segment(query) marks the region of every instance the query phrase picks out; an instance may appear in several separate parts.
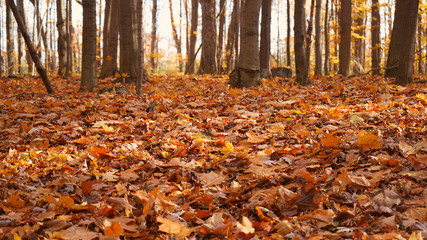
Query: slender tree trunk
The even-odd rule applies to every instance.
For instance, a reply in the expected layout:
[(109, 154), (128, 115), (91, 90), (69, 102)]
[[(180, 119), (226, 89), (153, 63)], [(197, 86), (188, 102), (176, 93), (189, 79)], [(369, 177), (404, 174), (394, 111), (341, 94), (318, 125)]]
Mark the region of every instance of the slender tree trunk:
[(85, 90), (92, 91), (98, 87), (97, 73), (96, 68), (96, 59), (97, 43), (96, 39), (97, 35), (96, 26), (96, 0), (83, 0), (83, 33), (82, 66), (81, 81), (80, 92)]
[(215, 1), (211, 0), (201, 0), (202, 12), (202, 46), (201, 63), (199, 71), (200, 74), (217, 74), (217, 63), (216, 59), (217, 55), (216, 53), (217, 49), (217, 33), (216, 29), (215, 8)]
[(330, 52), (329, 37), (329, 0), (326, 0), (325, 12), (324, 27), (324, 47), (325, 51), (324, 68), (324, 73), (325, 75), (329, 75), (329, 56)]
[(143, 33), (144, 35), (143, 26), (143, 0), (137, 0), (137, 11), (138, 39), (138, 70), (136, 86), (136, 92), (138, 96), (142, 96), (142, 87), (144, 80), (144, 48)]
[(177, 51), (178, 59), (179, 71), (182, 72), (182, 51), (181, 36), (179, 36), (177, 30), (176, 25), (174, 20), (173, 9), (172, 0), (169, 0), (169, 6), (171, 21), (172, 31), (173, 37)]
[(228, 29), (227, 38), (226, 50), (225, 63), (225, 72), (229, 72), (234, 66), (232, 66), (232, 61), (234, 54), (233, 55), (234, 51), (235, 38), (237, 37), (238, 25), (237, 27), (238, 22), (237, 18), (238, 14), (238, 12), (237, 14), (239, 4), (239, 0), (234, 0), (233, 3), (233, 9), (231, 14), (231, 18)]
[(313, 25), (314, 12), (315, 4), (315, 0), (311, 0), (310, 10), (310, 14), (308, 24), (305, 35), (306, 35), (305, 47), (306, 61), (307, 62), (306, 64), (308, 73), (310, 73), (310, 62), (311, 52)]
[[(321, 40), (322, 35), (321, 28), (321, 7), (322, 1), (320, 0), (316, 0), (315, 24), (315, 75), (322, 75), (322, 59)], [(328, 31), (327, 27), (326, 29), (325, 27), (325, 32)]]
[(72, 65), (72, 30), (71, 5), (71, 0), (66, 0), (66, 35), (67, 39), (66, 50), (66, 58), (67, 56), (66, 67), (65, 76), (69, 77), (70, 75), (71, 77), (73, 63)]
[[(2, 47), (2, 40), (3, 42), (2, 36), (2, 32), (0, 29), (0, 77), (2, 76), (4, 71), (3, 70), (4, 63), (3, 60), (3, 55), (1, 51)], [(4, 23), (3, 22), (3, 15), (1, 15), (0, 18), (0, 24)]]
[(403, 29), (401, 39), (399, 51), (399, 55), (397, 75), (395, 80), (395, 84), (400, 85), (406, 85), (413, 82), (413, 75), (414, 71), (413, 64), (414, 60), (415, 42), (415, 38), (417, 23), (419, 4), (419, 0), (408, 1), (406, 0), (397, 0), (397, 2), (404, 2), (401, 10), (405, 17), (402, 20), (402, 22), (395, 23), (394, 25), (401, 24)]
[(241, 40), (240, 38), (241, 45), (238, 63), (238, 66), (232, 74), (230, 74), (230, 85), (234, 88), (243, 88), (255, 86), (261, 84), (260, 75), (259, 48), (259, 17), (261, 4), (261, 0), (246, 0), (242, 7), (242, 17)]
[(103, 41), (103, 60), (101, 68), (100, 78), (105, 78), (109, 76), (114, 76), (115, 73), (118, 73), (117, 59), (118, 51), (118, 41), (119, 21), (119, 17), (120, 1), (116, 0), (106, 0), (105, 11)]
[(57, 0), (56, 2), (57, 8), (56, 13), (57, 11), (57, 18), (58, 40), (58, 75), (62, 76), (66, 76), (66, 72), (67, 60), (68, 60), (67, 55), (67, 39), (68, 39), (66, 27), (67, 24), (66, 19), (66, 10), (64, 0)]
[(24, 39), (28, 49), (31, 55), (36, 66), (38, 72), (45, 86), (48, 93), (50, 94), (54, 93), (54, 90), (47, 76), (46, 71), (38, 57), (37, 52), (32, 42), (31, 41), (29, 34), (27, 32), (24, 22), (19, 13), (19, 11), (16, 6), (13, 0), (7, 0), (7, 5), (9, 6), (13, 13), (15, 17), (16, 21)]
[(339, 69), (338, 73), (345, 76), (349, 75), (350, 71), (351, 51), (351, 23), (352, 21), (351, 16), (352, 8), (351, 4), (351, 0), (341, 0), (341, 7), (339, 17), (340, 29), (340, 33), (339, 56)]
[(156, 59), (157, 61), (157, 0), (153, 0), (152, 13), (152, 20), (151, 39), (151, 46), (150, 61), (150, 65), (153, 72), (156, 72), (157, 68)]
[(291, 19), (290, 15), (291, 11), (290, 10), (290, 0), (287, 0), (287, 31), (286, 44), (287, 62), (287, 66), (291, 67), (291, 49), (290, 45), (291, 31), (291, 23), (290, 19)]
[(191, 11), (191, 19), (190, 40), (190, 44), (188, 54), (189, 56), (187, 68), (186, 72), (190, 74), (194, 74), (195, 72), (195, 57), (196, 59), (195, 53), (195, 49), (197, 38), (198, 15), (198, 0), (191, 0), (192, 4)]
[(421, 24), (422, 18), (420, 13), (418, 16), (418, 26), (417, 30), (418, 34), (418, 73), (422, 74), (424, 73), (423, 66), (423, 53), (422, 36), (423, 33), (422, 28), (422, 22)]
[(372, 47), (371, 52), (372, 57), (371, 55), (372, 74), (375, 75), (379, 75), (380, 73), (381, 52), (380, 35), (380, 19), (379, 4), (378, 0), (372, 0), (372, 5), (371, 10), (372, 14), (371, 31), (371, 43)]
[(185, 72), (187, 72), (189, 61), (189, 50), (190, 42), (189, 44), (190, 32), (190, 22), (189, 15), (188, 0), (183, 0), (184, 9), (185, 19), (185, 46), (186, 50), (185, 67)]
[(218, 43), (217, 56), (217, 60), (218, 72), (221, 73), (223, 72), (222, 63), (223, 58), (222, 57), (224, 41), (224, 31), (226, 12), (226, 0), (220, 0), (219, 24), (218, 29)]
[(14, 52), (13, 52), (15, 40), (14, 42), (14, 36), (12, 32), (12, 14), (9, 5), (6, 5), (6, 25), (7, 51), (7, 60), (8, 58), (7, 65), (7, 72), (8, 76), (13, 76), (14, 72), (15, 65)]
[(311, 80), (308, 77), (308, 68), (306, 59), (305, 38), (305, 0), (299, 0), (295, 2), (294, 25), (294, 37), (295, 41), (294, 44), (295, 56), (296, 78), (296, 82), (302, 85), (306, 85), (311, 84)]
[(270, 58), (271, 52), (271, 48), (270, 44), (271, 40), (271, 18), (272, 4), (272, 0), (262, 0), (262, 7), (261, 28), (261, 32), (260, 55), (260, 64), (261, 78), (271, 78)]

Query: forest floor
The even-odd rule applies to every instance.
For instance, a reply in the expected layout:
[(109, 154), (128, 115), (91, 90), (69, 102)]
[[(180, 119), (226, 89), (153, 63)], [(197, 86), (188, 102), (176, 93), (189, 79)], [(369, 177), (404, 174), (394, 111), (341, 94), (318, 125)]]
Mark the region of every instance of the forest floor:
[[(403, 87), (393, 85), (392, 80), (379, 77), (362, 76), (348, 79), (340, 76), (313, 79), (314, 84), (307, 87), (295, 85), (292, 79), (263, 80), (263, 86), (246, 89), (230, 89), (225, 76), (153, 76), (144, 87), (142, 97), (124, 93), (126, 89), (118, 83), (115, 90), (111, 79), (101, 80), (100, 87), (105, 93), (78, 93), (79, 79), (51, 78), (57, 94), (47, 96), (39, 78), (0, 79), (0, 196), (0, 239), (298, 239), (427, 239), (427, 84), (413, 84)], [(134, 86), (127, 86), (134, 93)]]

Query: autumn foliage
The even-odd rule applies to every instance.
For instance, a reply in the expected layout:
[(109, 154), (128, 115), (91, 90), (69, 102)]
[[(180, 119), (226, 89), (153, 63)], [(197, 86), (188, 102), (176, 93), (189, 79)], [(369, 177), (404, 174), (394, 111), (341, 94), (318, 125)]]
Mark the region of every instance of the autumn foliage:
[(427, 239), (427, 137), (427, 88), (425, 84), (413, 84), (403, 88), (392, 84), (392, 79), (366, 76), (347, 78), (336, 76), (312, 79), (313, 85), (305, 87), (297, 85), (290, 79), (263, 80), (263, 86), (245, 89), (230, 89), (225, 78), (221, 76), (155, 76), (143, 87), (143, 97), (115, 92), (110, 79), (100, 80), (100, 87), (113, 89), (104, 93), (78, 93), (79, 79), (51, 79), (58, 95), (47, 95), (38, 79), (0, 79), (1, 97), (0, 102), (0, 235), (2, 239), (168, 239), (374, 239)]

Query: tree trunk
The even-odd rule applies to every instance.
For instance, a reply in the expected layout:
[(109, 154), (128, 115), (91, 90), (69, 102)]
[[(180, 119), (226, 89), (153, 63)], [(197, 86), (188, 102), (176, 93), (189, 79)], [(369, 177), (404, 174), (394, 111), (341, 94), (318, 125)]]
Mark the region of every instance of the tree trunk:
[(218, 31), (218, 42), (217, 57), (217, 61), (218, 73), (222, 73), (223, 72), (222, 63), (223, 58), (222, 57), (224, 41), (224, 31), (226, 12), (226, 1), (224, 0), (220, 0), (219, 24)]
[(351, 51), (351, 27), (352, 23), (351, 14), (352, 8), (351, 4), (351, 0), (341, 0), (341, 7), (339, 15), (340, 31), (339, 57), (339, 69), (338, 73), (345, 76), (349, 75), (350, 71)]
[(217, 40), (215, 12), (215, 0), (201, 0), (202, 12), (202, 46), (201, 63), (199, 71), (200, 74), (217, 74), (217, 63), (216, 58), (217, 44)]
[(271, 18), (272, 4), (272, 0), (262, 0), (262, 7), (261, 28), (261, 32), (260, 55), (260, 70), (261, 78), (271, 78), (270, 56), (271, 50), (270, 42), (271, 40)]
[(294, 25), (294, 40), (295, 38), (294, 45), (295, 56), (296, 78), (296, 82), (302, 85), (306, 85), (311, 84), (311, 80), (308, 77), (308, 68), (306, 59), (305, 46), (305, 0), (299, 0), (295, 2)]
[(395, 80), (395, 84), (400, 85), (406, 85), (413, 82), (413, 78), (414, 66), (413, 68), (415, 45), (415, 38), (417, 23), (419, 4), (419, 0), (414, 0), (410, 1), (404, 0), (397, 0), (397, 2), (404, 2), (401, 10), (405, 17), (403, 18), (401, 22), (395, 22), (394, 26), (401, 24), (403, 30), (402, 33), (400, 44), (398, 51), (399, 55), (397, 75)]
[(10, 5), (6, 5), (6, 25), (7, 51), (7, 60), (8, 58), (7, 65), (7, 72), (8, 76), (13, 76), (14, 72), (15, 65), (14, 52), (13, 52), (15, 40), (14, 42), (14, 36), (12, 32), (12, 21), (11, 10), (9, 6)]
[(364, 15), (365, 9), (364, 11), (365, 2), (362, 0), (355, 0), (354, 19), (354, 33), (355, 31), (354, 39), (354, 43), (353, 50), (354, 48), (353, 65), (353, 73), (358, 74), (365, 71), (364, 70), (364, 56), (365, 50), (364, 52), (365, 44), (364, 40), (365, 36), (365, 28)]
[(63, 76), (65, 76), (66, 72), (67, 60), (67, 39), (68, 39), (66, 31), (66, 11), (65, 7), (64, 0), (57, 0), (56, 2), (57, 8), (56, 13), (57, 11), (57, 18), (58, 40), (58, 75)]
[(118, 48), (118, 33), (120, 1), (116, 0), (106, 0), (105, 11), (103, 41), (103, 59), (102, 63), (101, 68), (100, 78), (105, 78), (109, 76), (114, 76), (114, 74), (118, 72), (117, 60)]
[(231, 18), (228, 29), (227, 36), (226, 52), (225, 61), (225, 72), (229, 72), (234, 66), (232, 66), (232, 61), (234, 54), (234, 49), (235, 39), (237, 38), (238, 32), (238, 19), (239, 0), (234, 0), (233, 3), (233, 9), (231, 14)]
[[(17, 49), (18, 53), (17, 70), (18, 74), (20, 74), (20, 76), (23, 72), (22, 68), (23, 64), (23, 50), (22, 46), (23, 46), (22, 34), (21, 34), (19, 29), (16, 29), (17, 33)], [(16, 2), (19, 13), (23, 20), (25, 27), (26, 25), (25, 15), (22, 14), (24, 6), (23, 5), (23, 0), (17, 0)]]
[(152, 13), (152, 21), (151, 40), (151, 47), (150, 60), (150, 64), (152, 71), (152, 72), (156, 72), (157, 68), (156, 59), (157, 61), (157, 0), (153, 0)]
[(71, 0), (66, 0), (66, 35), (67, 39), (66, 50), (66, 59), (67, 57), (65, 76), (69, 77), (70, 75), (71, 77), (73, 63), (72, 62), (72, 19), (71, 4)]
[(401, 38), (407, 26), (400, 24), (405, 20), (406, 16), (404, 10), (408, 1), (396, 1), (396, 5), (395, 10), (393, 26), (389, 46), (385, 71), (384, 77), (396, 77), (398, 69), (399, 57), (399, 51), (401, 44)]
[(136, 0), (120, 0), (120, 24), (119, 28), (120, 34), (120, 71), (122, 74), (122, 78), (125, 78), (133, 82), (137, 79), (137, 59), (138, 53), (137, 30), (137, 25)]
[(261, 0), (246, 0), (242, 8), (242, 23), (240, 44), (241, 43), (238, 66), (232, 74), (230, 74), (230, 83), (232, 88), (243, 88), (255, 86), (261, 84), (260, 75), (259, 46), (259, 17), (261, 4)]
[(328, 16), (329, 10), (329, 0), (326, 0), (325, 12), (324, 27), (324, 47), (325, 51), (324, 68), (324, 73), (325, 75), (329, 75), (329, 56), (330, 52), (329, 33), (329, 14)]
[[(321, 40), (321, 34), (322, 36), (321, 29), (321, 7), (322, 1), (320, 0), (316, 0), (315, 24), (315, 70), (314, 74), (317, 75), (322, 75), (322, 59)], [(325, 31), (326, 33), (329, 29), (325, 27)]]
[(417, 49), (418, 55), (418, 72), (419, 74), (423, 74), (424, 73), (423, 66), (423, 47), (422, 38), (423, 34), (422, 27), (422, 22), (421, 24), (422, 18), (420, 13), (418, 16), (418, 26), (417, 30), (418, 36), (418, 51)]
[(96, 28), (96, 0), (83, 0), (83, 32), (82, 65), (81, 82), (80, 91), (86, 90), (91, 91), (98, 87), (98, 82), (96, 72), (96, 51), (97, 47), (96, 36), (97, 33)]
[(290, 0), (287, 0), (287, 31), (286, 44), (287, 62), (287, 66), (291, 67), (291, 50), (290, 46), (291, 30), (291, 23), (290, 18), (291, 20), (290, 13), (291, 13), (290, 8)]
[(138, 38), (138, 70), (136, 86), (136, 92), (138, 96), (142, 96), (142, 85), (144, 81), (144, 66), (143, 68), (144, 62), (144, 46), (143, 33), (144, 35), (143, 26), (143, 0), (137, 0), (137, 12)]
[(173, 10), (172, 0), (169, 0), (169, 7), (171, 20), (171, 24), (173, 37), (177, 51), (178, 59), (179, 71), (182, 72), (182, 50), (181, 38), (180, 34), (179, 36), (176, 28), (177, 24), (176, 26), (174, 19)]
[(188, 54), (189, 56), (187, 68), (186, 72), (189, 74), (194, 74), (195, 72), (195, 57), (196, 59), (195, 53), (195, 49), (197, 38), (198, 15), (198, 0), (191, 0), (192, 4), (191, 13), (191, 19), (190, 40), (190, 44)]
[(371, 34), (371, 43), (372, 47), (371, 52), (371, 56), (372, 74), (375, 75), (379, 75), (380, 73), (381, 52), (380, 33), (380, 19), (379, 4), (378, 0), (372, 0), (371, 13), (372, 11)]
[(50, 94), (54, 93), (54, 90), (48, 78), (45, 70), (39, 58), (38, 57), (37, 52), (35, 48), (25, 27), (25, 25), (13, 0), (7, 0), (7, 4), (12, 11), (15, 17), (16, 21), (24, 39), (28, 49), (35, 64), (38, 72), (45, 86), (48, 93)]
[(306, 60), (306, 64), (308, 73), (310, 73), (310, 61), (311, 51), (312, 39), (313, 21), (314, 12), (315, 0), (311, 0), (310, 10), (310, 14), (308, 24), (305, 35), (306, 35), (305, 48)]

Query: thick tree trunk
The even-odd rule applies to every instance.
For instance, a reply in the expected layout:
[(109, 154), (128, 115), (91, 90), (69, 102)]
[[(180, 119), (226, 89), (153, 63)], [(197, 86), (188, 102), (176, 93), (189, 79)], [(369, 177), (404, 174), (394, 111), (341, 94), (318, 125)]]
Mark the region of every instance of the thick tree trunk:
[[(396, 6), (395, 10), (393, 26), (391, 36), (387, 58), (387, 60), (384, 77), (396, 77), (398, 69), (399, 59), (399, 50), (401, 46), (402, 37), (403, 33), (407, 27), (401, 24), (405, 19), (406, 17), (404, 10), (408, 1), (396, 1)], [(419, 0), (412, 0), (415, 1)]]
[[(322, 59), (321, 40), (322, 35), (321, 28), (321, 7), (322, 1), (320, 0), (316, 0), (315, 22), (315, 70), (314, 74), (317, 75), (322, 75)], [(329, 29), (325, 27), (325, 33)]]
[(311, 84), (311, 80), (308, 77), (308, 68), (306, 59), (305, 46), (305, 0), (299, 0), (295, 2), (294, 26), (294, 37), (295, 41), (294, 44), (295, 56), (296, 78), (296, 82), (302, 85), (306, 85)]
[(105, 78), (109, 76), (114, 76), (114, 74), (118, 72), (117, 60), (118, 44), (118, 36), (119, 14), (120, 4), (118, 0), (107, 0), (105, 7), (104, 30), (103, 37), (104, 35), (103, 44), (103, 59), (101, 67), (100, 78)]
[(399, 49), (399, 55), (398, 68), (397, 75), (395, 80), (395, 84), (400, 85), (406, 85), (413, 82), (414, 66), (413, 68), (415, 45), (415, 38), (417, 23), (419, 4), (419, 0), (414, 0), (410, 1), (404, 0), (397, 0), (397, 2), (404, 2), (402, 11), (405, 17), (401, 20), (403, 21), (395, 24), (401, 24), (404, 30), (402, 31), (401, 42)]
[(345, 76), (349, 75), (350, 71), (351, 51), (351, 25), (352, 21), (351, 16), (352, 8), (351, 4), (351, 0), (341, 0), (341, 7), (339, 15), (340, 31), (339, 57), (339, 69), (338, 73)]
[(35, 64), (38, 72), (46, 88), (47, 92), (51, 94), (55, 92), (47, 76), (46, 71), (41, 62), (37, 54), (37, 52), (35, 48), (25, 27), (25, 25), (13, 0), (7, 0), (7, 5), (9, 6), (13, 13), (17, 22), (19, 28), (21, 32), (26, 44), (28, 49)]
[(418, 16), (418, 26), (417, 30), (418, 40), (418, 51), (417, 49), (418, 55), (418, 73), (422, 74), (424, 73), (423, 64), (423, 45), (422, 38), (423, 40), (422, 22), (421, 24), (422, 18), (420, 13)]
[(13, 76), (14, 72), (15, 64), (14, 52), (13, 52), (15, 40), (14, 42), (14, 36), (12, 32), (12, 15), (10, 7), (6, 4), (6, 29), (7, 47), (6, 45), (7, 51), (7, 72), (8, 76)]
[(73, 64), (72, 49), (72, 17), (71, 0), (66, 0), (66, 35), (67, 39), (66, 50), (66, 56), (67, 60), (66, 61), (66, 65), (65, 76), (69, 77), (70, 76), (71, 76)]
[(312, 39), (313, 21), (314, 16), (315, 0), (311, 0), (310, 10), (310, 14), (308, 24), (306, 31), (305, 51), (306, 57), (306, 64), (308, 73), (310, 73), (310, 63), (311, 51)]
[(224, 31), (226, 12), (226, 0), (220, 0), (219, 24), (218, 29), (218, 42), (217, 57), (217, 61), (218, 73), (222, 73), (223, 72), (222, 63), (223, 58), (222, 57), (224, 41)]
[(364, 42), (365, 34), (365, 13), (364, 15), (365, 10), (364, 8), (365, 4), (365, 0), (355, 0), (354, 19), (354, 32), (356, 33), (354, 37), (354, 43), (353, 50), (354, 48), (353, 65), (353, 73), (358, 74), (364, 71), (364, 66), (365, 56), (364, 58), (365, 50), (364, 52), (365, 46), (365, 40)]
[[(16, 29), (17, 33), (17, 50), (18, 54), (17, 69), (18, 74), (22, 74), (23, 72), (22, 68), (23, 64), (23, 56), (24, 58), (23, 51), (23, 45), (22, 34), (21, 34), (19, 29)], [(22, 15), (23, 11), (21, 10), (24, 8), (23, 5), (23, 0), (17, 0), (16, 2), (18, 10), (23, 20), (25, 26), (26, 26), (25, 15)]]
[(325, 75), (329, 75), (329, 56), (330, 52), (329, 37), (329, 0), (326, 0), (325, 12), (324, 27), (324, 47), (325, 51), (324, 68), (324, 73)]
[(259, 17), (261, 4), (261, 0), (246, 0), (242, 8), (242, 20), (241, 37), (240, 41), (241, 45), (238, 63), (238, 67), (235, 69), (234, 73), (230, 74), (230, 83), (232, 88), (243, 88), (255, 86), (261, 84), (260, 73), (259, 50)]
[(150, 64), (152, 71), (152, 72), (156, 72), (157, 68), (157, 63), (156, 65), (157, 60), (157, 56), (156, 58), (157, 52), (157, 0), (153, 0), (152, 13), (152, 20), (151, 39), (151, 47), (150, 60)]
[(97, 47), (96, 38), (97, 31), (96, 30), (96, 0), (83, 0), (83, 34), (82, 65), (81, 82), (80, 91), (86, 90), (91, 91), (98, 87), (98, 82), (96, 73), (96, 51)]
[(122, 77), (128, 79), (127, 81), (135, 81), (137, 77), (137, 59), (138, 53), (137, 30), (137, 25), (136, 0), (120, 0), (120, 24), (119, 28), (120, 34), (120, 72), (122, 73)]
[(380, 22), (379, 1), (377, 0), (372, 0), (371, 13), (372, 11), (371, 34), (371, 43), (372, 47), (371, 52), (371, 56), (372, 74), (375, 75), (379, 75), (380, 73), (381, 52), (380, 37)]
[(202, 12), (202, 46), (201, 63), (199, 71), (200, 74), (217, 74), (217, 64), (216, 57), (217, 45), (217, 33), (216, 29), (215, 8), (215, 0), (201, 0)]
[(171, 22), (172, 31), (173, 37), (177, 51), (178, 59), (179, 71), (182, 72), (182, 49), (181, 36), (179, 35), (178, 34), (176, 27), (177, 25), (175, 24), (173, 10), (172, 0), (169, 0), (169, 6)]
[(262, 7), (261, 28), (261, 32), (260, 55), (260, 70), (261, 78), (271, 78), (271, 71), (270, 62), (271, 48), (270, 44), (271, 40), (271, 18), (272, 4), (272, 0), (262, 0)]
[(58, 75), (63, 76), (65, 76), (67, 63), (67, 39), (68, 39), (66, 31), (66, 12), (64, 0), (58, 0), (56, 2), (57, 8), (56, 10), (57, 14), (57, 18), (58, 40)]
[(195, 49), (197, 38), (198, 15), (198, 0), (191, 0), (192, 5), (191, 10), (191, 23), (190, 36), (190, 40), (188, 54), (189, 55), (188, 59), (188, 63), (186, 71), (189, 74), (194, 74), (195, 72), (195, 57), (196, 59), (195, 53)]
[(142, 87), (144, 80), (144, 66), (143, 68), (144, 62), (144, 43), (143, 36), (144, 32), (143, 25), (143, 0), (137, 0), (137, 13), (138, 39), (138, 70), (136, 86), (136, 92), (138, 96), (142, 96)]

